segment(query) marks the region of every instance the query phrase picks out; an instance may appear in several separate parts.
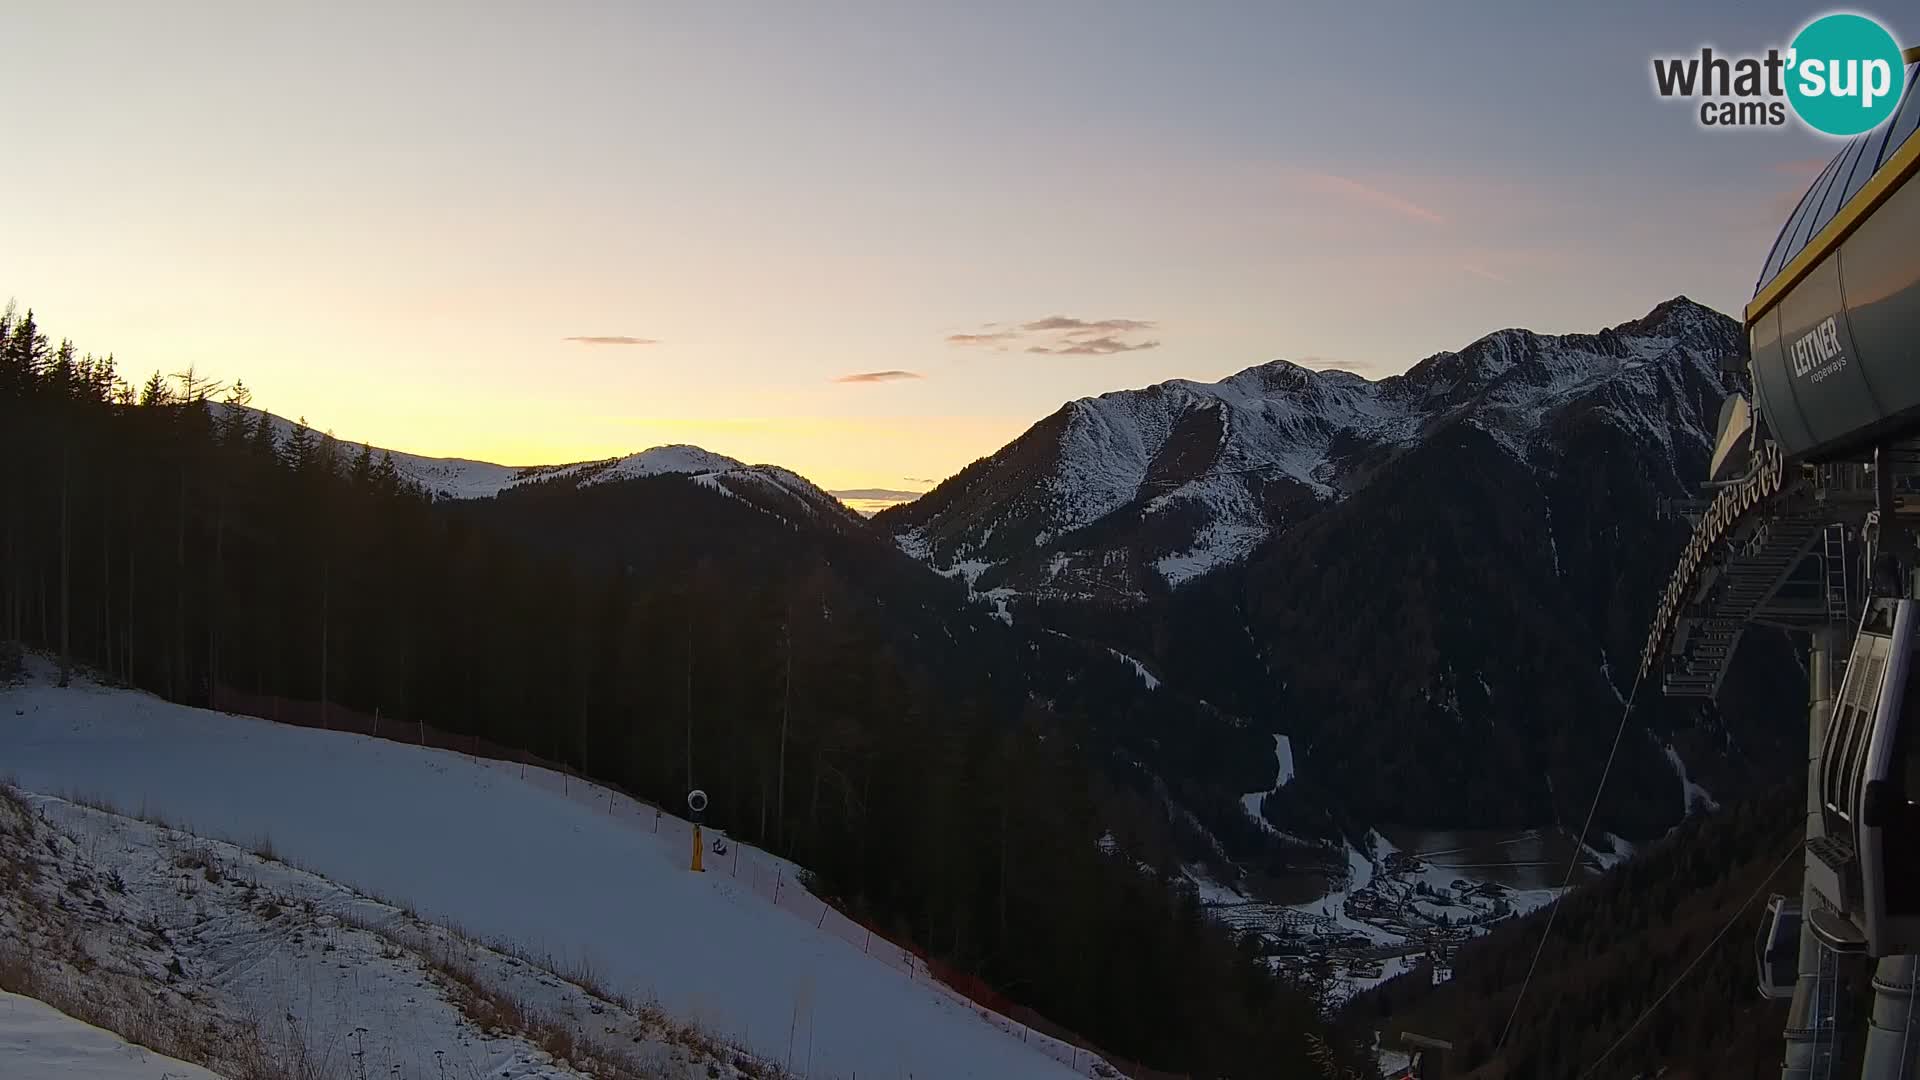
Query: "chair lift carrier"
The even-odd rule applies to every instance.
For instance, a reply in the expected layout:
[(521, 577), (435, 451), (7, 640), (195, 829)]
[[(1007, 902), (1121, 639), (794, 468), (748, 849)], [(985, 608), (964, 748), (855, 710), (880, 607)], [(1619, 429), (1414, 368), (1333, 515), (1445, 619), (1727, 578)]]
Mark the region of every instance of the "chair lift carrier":
[(1920, 833), (1920, 665), (1913, 654), (1920, 648), (1920, 600), (1875, 598), (1867, 604), (1824, 743), (1819, 783), (1826, 835), (1809, 841), (1808, 882), (1834, 909), (1807, 915), (1813, 930), (1829, 947), (1878, 957), (1920, 952)]
[(1802, 918), (1799, 898), (1775, 894), (1769, 898), (1766, 914), (1761, 921), (1755, 945), (1755, 956), (1759, 993), (1767, 1000), (1786, 1000), (1793, 996), (1797, 981), (1798, 947)]

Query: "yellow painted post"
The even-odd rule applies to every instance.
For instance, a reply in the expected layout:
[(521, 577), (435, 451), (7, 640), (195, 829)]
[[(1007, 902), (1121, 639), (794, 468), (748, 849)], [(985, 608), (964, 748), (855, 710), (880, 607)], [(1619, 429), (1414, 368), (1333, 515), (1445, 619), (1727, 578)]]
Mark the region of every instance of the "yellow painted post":
[(702, 857), (702, 839), (700, 826), (696, 823), (692, 827), (692, 837), (691, 870), (695, 872), (703, 872)]

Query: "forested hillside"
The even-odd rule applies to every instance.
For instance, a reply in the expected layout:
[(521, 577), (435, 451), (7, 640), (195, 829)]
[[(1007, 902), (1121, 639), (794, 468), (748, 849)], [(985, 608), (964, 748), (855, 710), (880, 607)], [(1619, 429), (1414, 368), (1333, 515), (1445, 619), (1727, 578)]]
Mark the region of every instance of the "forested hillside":
[[(1370, 827), (1519, 828), (1578, 821), (1592, 800), (1651, 612), (1690, 526), (1661, 506), (1697, 494), (1721, 402), (1741, 385), (1746, 346), (1738, 321), (1679, 296), (1630, 321), (1584, 335), (1501, 329), (1378, 381), (1276, 361), (1209, 384), (1180, 380), (1074, 401), (919, 500), (875, 517), (905, 548), (995, 594), (1017, 617), (1135, 656), (1172, 687), (1290, 738), (1299, 777), (1267, 810), (1276, 828), (1324, 834), (1328, 816), (1356, 837)], [(1784, 634), (1756, 629), (1743, 640), (1745, 674), (1714, 704), (1641, 694), (1633, 737), (1621, 745), (1595, 827), (1637, 842), (1659, 836), (1688, 812), (1687, 779), (1716, 794), (1787, 777), (1800, 759), (1800, 671)]]
[(815, 526), (731, 492), (668, 475), (591, 486), (537, 482), (480, 502), (434, 502), (378, 454), (298, 426), (283, 440), (245, 394), (190, 372), (128, 384), (111, 360), (50, 343), (31, 315), (8, 312), (0, 321), (0, 640), (17, 639), (178, 701), (204, 704), (215, 685), (338, 704), (527, 748), (663, 802), (678, 802), (691, 782), (714, 794), (716, 822), (814, 869), (819, 890), (1122, 1055), (1202, 1075), (1313, 1076), (1303, 1040), (1323, 1028), (1310, 992), (1281, 982), (1151, 869), (1102, 851), (1106, 821), (1165, 822), (1167, 790), (1125, 749), (1149, 739), (1192, 774), (1233, 769), (1241, 734), (1210, 735), (1204, 709), (1144, 695), (1127, 667), (1005, 626), (951, 585), (862, 530)]

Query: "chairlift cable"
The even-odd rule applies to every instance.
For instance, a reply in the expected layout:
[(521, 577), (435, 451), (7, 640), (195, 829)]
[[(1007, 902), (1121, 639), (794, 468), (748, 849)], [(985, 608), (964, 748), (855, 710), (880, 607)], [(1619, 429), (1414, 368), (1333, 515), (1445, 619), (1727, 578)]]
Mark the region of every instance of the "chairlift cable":
[(1770, 886), (1774, 879), (1799, 852), (1804, 843), (1804, 838), (1797, 838), (1770, 872), (1762, 878), (1753, 891), (1707, 944), (1674, 980), (1607, 1049), (1580, 1076), (1579, 1080), (1585, 1080), (1593, 1075), (1610, 1055), (1628, 1040), (1632, 1035), (1673, 992), (1714, 948), (1732, 927), (1752, 906), (1754, 901)]
[(1608, 756), (1571, 856), (1561, 889), (1550, 903), (1548, 918), (1513, 1007), (1494, 1049), (1496, 1053), (1503, 1047), (1524, 1001), (1555, 920), (1560, 902), (1571, 885), (1571, 881), (1585, 851), (1585, 842), (1606, 784), (1644, 675), (1644, 669), (1636, 677), (1624, 705)]
[(1920, 995), (1920, 963), (1910, 963), (1907, 971), (1908, 987), (1909, 991), (1908, 996), (1906, 1021), (1902, 1032), (1901, 1049), (1898, 1060), (1903, 1063), (1909, 1062), (1908, 1051), (1914, 1020), (1914, 998)]

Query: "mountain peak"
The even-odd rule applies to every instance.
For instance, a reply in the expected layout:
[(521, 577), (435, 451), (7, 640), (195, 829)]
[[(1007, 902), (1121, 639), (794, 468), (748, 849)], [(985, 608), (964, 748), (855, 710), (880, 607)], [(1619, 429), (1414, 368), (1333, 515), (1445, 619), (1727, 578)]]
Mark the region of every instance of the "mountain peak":
[[(606, 480), (673, 473), (700, 473), (731, 470), (746, 467), (742, 461), (693, 445), (681, 443), (657, 446), (626, 456), (605, 460), (612, 475), (605, 475), (600, 478)], [(578, 468), (582, 466), (574, 465), (562, 468)]]
[(1552, 335), (1519, 328), (1498, 329), (1455, 351), (1435, 353), (1402, 374), (1373, 381), (1347, 371), (1321, 371), (1278, 358), (1210, 383), (1182, 379), (1076, 400), (936, 490), (880, 519), (905, 550), (951, 571), (963, 567), (976, 589), (1008, 588), (1042, 594), (1140, 597), (1245, 557), (1268, 538), (1365, 488), (1391, 462), (1462, 424), (1488, 433), (1502, 450), (1526, 467), (1554, 451), (1570, 417), (1599, 416), (1670, 454), (1675, 441), (1701, 442), (1702, 421), (1674, 415), (1671, 405), (1682, 384), (1703, 392), (1680, 394), (1691, 402), (1720, 387), (1714, 371), (1740, 348), (1737, 323), (1683, 296), (1662, 303), (1642, 318), (1594, 333)]
[(1722, 335), (1728, 332), (1737, 332), (1740, 326), (1738, 321), (1714, 309), (1701, 304), (1682, 294), (1657, 304), (1647, 315), (1612, 328), (1614, 332), (1627, 336), (1645, 337), (1662, 336), (1683, 340), (1694, 340), (1703, 335)]
[[(769, 465), (749, 465), (737, 459), (692, 444), (676, 443), (656, 446), (630, 454), (607, 458), (543, 465), (514, 466), (463, 458), (435, 457), (373, 447), (375, 454), (389, 453), (400, 475), (437, 499), (462, 500), (488, 498), (524, 484), (545, 481), (564, 481), (584, 486), (653, 476), (682, 475), (714, 489), (721, 474), (783, 491), (814, 506), (840, 505), (810, 482), (788, 470)], [(238, 411), (253, 425), (264, 415), (273, 428), (276, 439), (283, 445), (298, 426), (307, 426), (250, 406), (210, 403), (217, 417)]]

